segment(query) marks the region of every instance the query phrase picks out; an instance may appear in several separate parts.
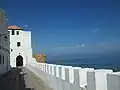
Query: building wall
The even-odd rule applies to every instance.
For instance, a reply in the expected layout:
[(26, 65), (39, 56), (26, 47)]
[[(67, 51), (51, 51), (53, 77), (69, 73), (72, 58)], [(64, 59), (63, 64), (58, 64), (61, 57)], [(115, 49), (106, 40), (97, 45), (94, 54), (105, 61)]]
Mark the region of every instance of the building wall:
[[(32, 56), (31, 40), (31, 32), (30, 31), (15, 30), (14, 29), (15, 35), (12, 35), (12, 30), (9, 30), (10, 38), (10, 64), (12, 67), (16, 67), (16, 57), (20, 55), (23, 57), (23, 66), (27, 65), (26, 64), (26, 61), (29, 60), (31, 60)], [(17, 47), (17, 42), (20, 42), (21, 44), (21, 46)], [(17, 35), (17, 31), (19, 32), (19, 35)]]
[(7, 26), (6, 20), (4, 12), (0, 9), (0, 74), (1, 74), (9, 70), (10, 68), (10, 62), (9, 57), (10, 59), (9, 45), (10, 44), (9, 41), (9, 36)]

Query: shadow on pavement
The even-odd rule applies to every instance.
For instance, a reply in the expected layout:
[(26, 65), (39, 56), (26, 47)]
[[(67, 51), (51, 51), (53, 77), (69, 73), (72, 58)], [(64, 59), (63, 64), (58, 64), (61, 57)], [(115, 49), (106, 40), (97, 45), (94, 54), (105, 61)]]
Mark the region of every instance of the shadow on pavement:
[(26, 86), (24, 78), (27, 77), (27, 74), (23, 72), (22, 73), (22, 68), (12, 68), (12, 70), (10, 72), (6, 73), (6, 76), (4, 78), (0, 79), (0, 90), (35, 90), (32, 88), (26, 88)]

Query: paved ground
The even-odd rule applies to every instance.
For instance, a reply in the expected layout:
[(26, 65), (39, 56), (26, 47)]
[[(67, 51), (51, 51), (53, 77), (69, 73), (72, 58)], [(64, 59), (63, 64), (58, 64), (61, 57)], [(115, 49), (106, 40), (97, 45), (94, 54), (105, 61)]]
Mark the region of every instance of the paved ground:
[(0, 90), (53, 90), (47, 86), (41, 79), (38, 78), (40, 77), (38, 77), (33, 73), (26, 68), (22, 68), (20, 67), (18, 68), (14, 68), (9, 72), (4, 75), (2, 75), (4, 76), (0, 78)]

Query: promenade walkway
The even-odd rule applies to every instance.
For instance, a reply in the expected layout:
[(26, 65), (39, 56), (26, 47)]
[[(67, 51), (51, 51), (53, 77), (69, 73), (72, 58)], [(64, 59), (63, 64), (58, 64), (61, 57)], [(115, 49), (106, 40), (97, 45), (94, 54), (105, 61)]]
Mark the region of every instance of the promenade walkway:
[(13, 69), (2, 76), (0, 76), (0, 90), (52, 90), (50, 87), (45, 84), (42, 80), (29, 70), (27, 68), (23, 67), (18, 67), (20, 68), (13, 68)]

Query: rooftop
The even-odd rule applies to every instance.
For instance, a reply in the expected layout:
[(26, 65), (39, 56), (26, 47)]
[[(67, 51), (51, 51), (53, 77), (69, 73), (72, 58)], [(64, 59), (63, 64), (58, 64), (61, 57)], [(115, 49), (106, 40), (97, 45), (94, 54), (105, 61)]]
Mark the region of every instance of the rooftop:
[(24, 29), (20, 27), (15, 25), (8, 26), (8, 29), (11, 30), (22, 30)]

